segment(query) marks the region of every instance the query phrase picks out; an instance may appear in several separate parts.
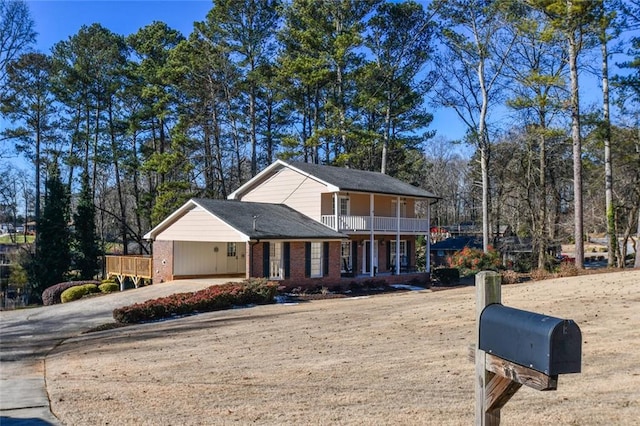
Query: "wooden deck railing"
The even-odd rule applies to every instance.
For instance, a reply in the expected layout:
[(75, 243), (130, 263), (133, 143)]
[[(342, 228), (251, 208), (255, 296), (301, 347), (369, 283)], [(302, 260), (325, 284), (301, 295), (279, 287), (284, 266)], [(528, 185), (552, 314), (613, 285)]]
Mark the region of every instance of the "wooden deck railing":
[(152, 279), (152, 257), (130, 256), (106, 256), (106, 276), (114, 276), (118, 279), (122, 291), (123, 287), (124, 278), (128, 277), (132, 279), (137, 289), (140, 279)]

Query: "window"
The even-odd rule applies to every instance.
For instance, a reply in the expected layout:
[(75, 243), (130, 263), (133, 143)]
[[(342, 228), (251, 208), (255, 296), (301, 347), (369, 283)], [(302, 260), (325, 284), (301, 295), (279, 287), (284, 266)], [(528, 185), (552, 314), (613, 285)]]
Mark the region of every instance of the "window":
[(341, 242), (341, 273), (351, 272), (352, 268), (352, 262), (351, 255), (352, 251), (351, 246), (351, 241), (346, 242)]
[[(400, 240), (400, 266), (407, 266), (407, 245), (405, 240)], [(390, 264), (394, 266), (396, 265), (396, 241), (392, 240), (389, 245), (390, 253)]]
[[(401, 199), (400, 202), (400, 217), (406, 217), (406, 201)], [(394, 216), (395, 217), (397, 216), (398, 210), (398, 204), (396, 199), (392, 199), (392, 208)]]
[(284, 275), (282, 264), (282, 242), (271, 242), (269, 245), (269, 253), (270, 279), (283, 279)]
[(231, 242), (227, 243), (227, 257), (236, 257), (237, 253), (237, 249), (236, 244), (235, 242)]
[[(351, 214), (350, 213), (350, 198), (346, 196), (339, 196), (338, 199), (338, 206), (339, 206), (338, 210), (338, 214), (343, 216)], [(334, 211), (335, 213), (335, 198), (336, 197), (332, 198), (332, 215)]]
[(311, 242), (311, 257), (310, 261), (311, 265), (310, 276), (313, 277), (322, 277), (323, 273), (322, 267), (323, 261), (323, 242)]

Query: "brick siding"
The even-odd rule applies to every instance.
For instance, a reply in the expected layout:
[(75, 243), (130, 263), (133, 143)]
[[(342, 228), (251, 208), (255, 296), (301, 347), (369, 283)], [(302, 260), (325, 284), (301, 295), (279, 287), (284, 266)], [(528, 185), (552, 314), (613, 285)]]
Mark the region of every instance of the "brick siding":
[(152, 267), (153, 283), (160, 283), (173, 280), (173, 241), (153, 241), (153, 263)]

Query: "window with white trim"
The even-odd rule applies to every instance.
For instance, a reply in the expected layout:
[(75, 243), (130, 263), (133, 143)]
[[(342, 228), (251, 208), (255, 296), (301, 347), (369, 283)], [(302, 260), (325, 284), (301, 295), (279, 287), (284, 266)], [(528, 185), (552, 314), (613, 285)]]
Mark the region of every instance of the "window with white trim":
[(352, 260), (351, 256), (352, 250), (351, 241), (341, 243), (341, 273), (351, 272), (352, 268)]
[[(400, 240), (400, 266), (408, 266), (407, 249), (407, 245), (405, 240)], [(390, 251), (390, 264), (394, 266), (396, 265), (396, 254), (397, 256), (396, 247), (396, 241), (392, 240), (389, 245)]]
[[(338, 199), (338, 214), (342, 216), (345, 216), (350, 215), (350, 198), (347, 196), (339, 196)], [(335, 210), (335, 197), (333, 197), (332, 200), (332, 212), (336, 211)]]
[[(406, 200), (401, 199), (400, 202), (400, 217), (407, 217), (406, 214)], [(392, 202), (392, 210), (395, 218), (397, 216), (398, 208), (398, 204), (397, 199), (393, 199)]]
[(311, 254), (310, 265), (311, 263), (310, 276), (313, 277), (323, 277), (322, 263), (323, 264), (323, 242), (311, 242)]
[(237, 253), (237, 247), (235, 242), (228, 242), (227, 245), (227, 257), (236, 257)]
[(282, 257), (282, 242), (271, 242), (269, 245), (269, 255), (270, 275), (269, 279), (283, 279), (284, 275)]

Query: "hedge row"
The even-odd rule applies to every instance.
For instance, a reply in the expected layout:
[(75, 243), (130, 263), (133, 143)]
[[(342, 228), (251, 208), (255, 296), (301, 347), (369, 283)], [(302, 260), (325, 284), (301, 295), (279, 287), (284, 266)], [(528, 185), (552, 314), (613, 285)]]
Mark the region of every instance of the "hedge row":
[(180, 315), (185, 315), (197, 312), (205, 312), (228, 309), (234, 306), (239, 306), (251, 304), (265, 304), (274, 303), (277, 290), (277, 284), (257, 279), (250, 279), (240, 283), (228, 283), (221, 285), (215, 285), (202, 290), (190, 293), (180, 293), (116, 309), (112, 312), (114, 319), (120, 323), (137, 323), (158, 320)]
[(72, 281), (59, 283), (45, 289), (42, 295), (42, 301), (45, 306), (51, 305), (58, 304), (62, 303), (61, 296), (64, 291), (70, 288), (87, 284), (93, 284), (97, 285), (100, 284), (100, 281), (89, 280), (87, 281)]

